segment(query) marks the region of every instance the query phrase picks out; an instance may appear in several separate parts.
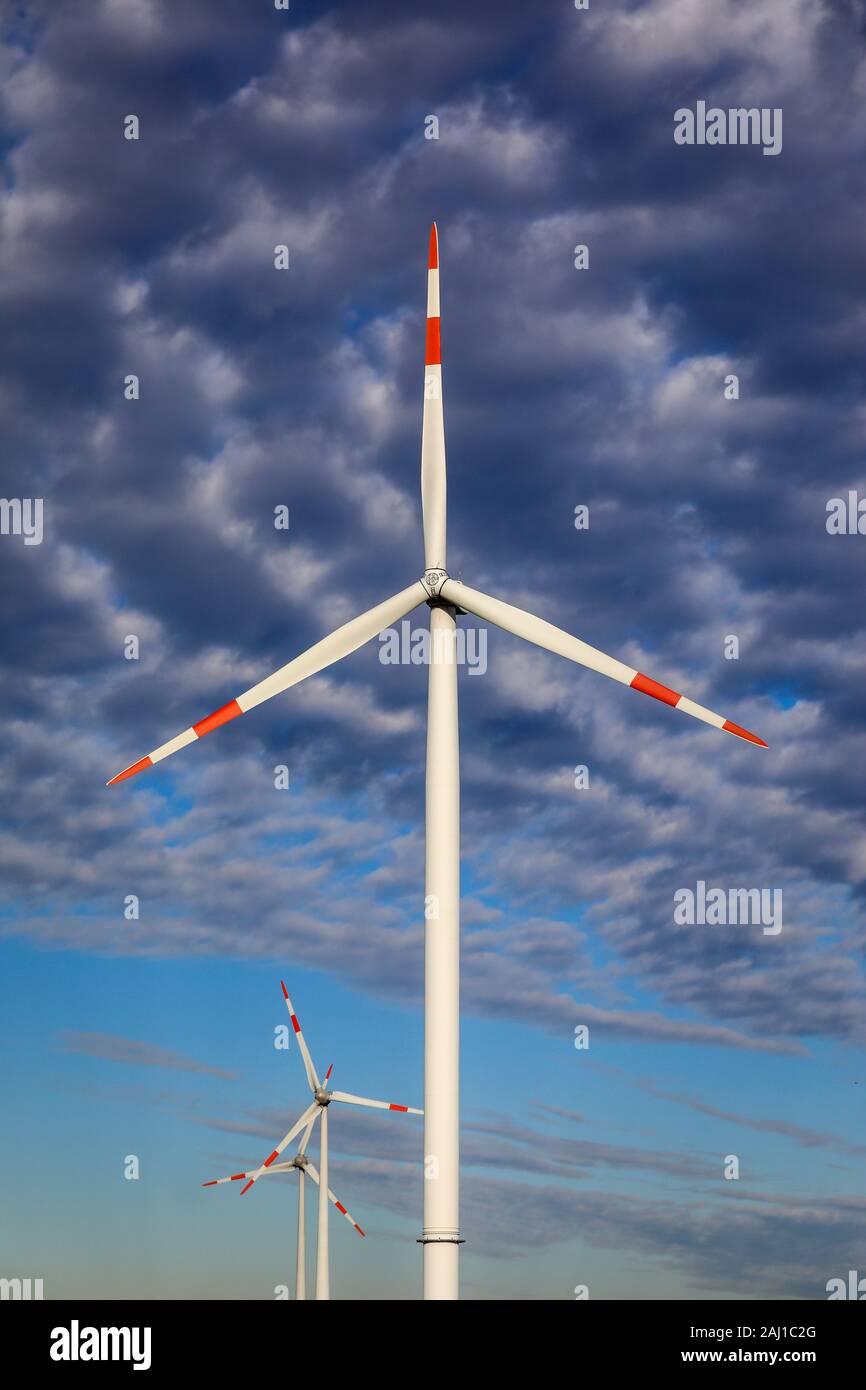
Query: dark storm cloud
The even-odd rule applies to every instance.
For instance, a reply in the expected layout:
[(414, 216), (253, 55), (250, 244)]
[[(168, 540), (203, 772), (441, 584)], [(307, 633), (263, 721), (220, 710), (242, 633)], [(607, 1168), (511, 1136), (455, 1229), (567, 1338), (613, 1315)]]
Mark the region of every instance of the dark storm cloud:
[[(231, 697), (330, 628), (406, 583), (419, 568), (417, 475), (425, 241), (431, 215), (440, 217), (452, 571), (545, 616), (764, 735), (772, 747), (763, 754), (491, 630), (487, 675), (462, 678), (464, 861), (472, 882), (464, 982), (467, 1007), (569, 1034), (581, 1020), (610, 1035), (798, 1054), (812, 1037), (863, 1041), (863, 687), (866, 635), (853, 595), (862, 584), (861, 538), (826, 535), (825, 501), (862, 479), (863, 188), (842, 173), (862, 156), (863, 36), (846, 6), (654, 2), (602, 9), (437, 6), (437, 20), (377, 4), (274, 13), (224, 1), (205, 7), (105, 2), (40, 7), (3, 49), (6, 180), (2, 201), (4, 496), (45, 496), (44, 545), (0, 537), (4, 608), (4, 824), (0, 862), (21, 930), (46, 943), (155, 954), (284, 952), (380, 993), (416, 997), (420, 976), (423, 671), (382, 666), (373, 647), (150, 775), (149, 781), (104, 791), (104, 778)], [(676, 147), (673, 110), (696, 101), (784, 106), (784, 151)], [(784, 890), (784, 932), (674, 926), (673, 893), (697, 881)], [(146, 906), (135, 932), (116, 933), (123, 897), (136, 891)], [(273, 791), (273, 766), (291, 765), (293, 792)], [(122, 140), (122, 117), (140, 114), (142, 140)], [(123, 376), (141, 375), (141, 400), (123, 401)], [(290, 272), (272, 269), (276, 243), (291, 246)], [(121, 660), (126, 634), (141, 638), (141, 661)], [(573, 270), (575, 243), (590, 245), (591, 270)], [(590, 531), (572, 527), (575, 503), (591, 506)], [(727, 373), (740, 374), (741, 400), (722, 399)], [(590, 790), (573, 790), (574, 764), (590, 766)], [(291, 506), (291, 531), (273, 530), (277, 504)], [(722, 659), (726, 634), (740, 636), (740, 660)], [(440, 141), (422, 139), (428, 113), (440, 117)]]

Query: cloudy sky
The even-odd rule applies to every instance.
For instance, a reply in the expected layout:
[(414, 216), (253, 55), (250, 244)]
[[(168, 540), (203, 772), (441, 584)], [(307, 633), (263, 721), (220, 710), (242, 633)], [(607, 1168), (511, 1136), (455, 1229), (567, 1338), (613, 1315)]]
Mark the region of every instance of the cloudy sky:
[[(273, 1047), (287, 978), (316, 1059), (345, 1089), (421, 1104), (424, 670), (381, 662), (378, 642), (138, 779), (106, 790), (106, 779), (421, 572), (419, 457), (428, 226), (439, 221), (451, 574), (533, 611), (763, 736), (765, 752), (491, 629), (484, 672), (460, 669), (463, 843), (463, 1295), (469, 1298), (674, 1298), (822, 1298), (829, 1278), (866, 1267), (863, 766), (866, 761), (863, 536), (828, 534), (827, 502), (866, 487), (864, 471), (866, 28), (858, 0), (636, 0), (419, 6), (235, 0), (47, 0), (3, 7), (0, 229), (2, 497), (44, 500), (41, 544), (4, 526), (2, 565), (2, 1206), (3, 1276), (44, 1277), (46, 1297), (272, 1298), (293, 1267), (295, 1188), (279, 1177), (246, 1197), (199, 1182), (262, 1159), (306, 1102), (299, 1056)], [(411, 1116), (335, 1115), (331, 1184), (370, 1235), (332, 1227), (334, 1297), (418, 1297), (422, 1132)], [(676, 144), (674, 111), (697, 104), (782, 110), (783, 149)], [(783, 927), (675, 923), (674, 894), (697, 885), (781, 892)]]

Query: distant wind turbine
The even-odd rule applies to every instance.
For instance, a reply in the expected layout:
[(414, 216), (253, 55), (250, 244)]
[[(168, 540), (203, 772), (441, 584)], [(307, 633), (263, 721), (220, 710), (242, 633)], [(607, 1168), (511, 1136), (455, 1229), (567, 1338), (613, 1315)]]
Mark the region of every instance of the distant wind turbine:
[[(321, 1186), (319, 1173), (305, 1152), (319, 1112), (308, 1121), (298, 1150), (291, 1160), (269, 1166), (263, 1176), (294, 1171), (298, 1173), (298, 1218), (297, 1223), (295, 1300), (306, 1300), (305, 1190), (305, 1176), (309, 1175), (317, 1186)], [(346, 1218), (360, 1236), (365, 1236), (365, 1232), (331, 1190), (328, 1188), (328, 1199)], [(252, 1178), (252, 1172), (241, 1172), (229, 1176), (203, 1183), (203, 1188)]]
[(425, 368), (421, 458), (421, 487), (425, 564), (423, 576), (404, 590), (346, 624), (219, 709), (112, 778), (108, 785), (127, 779), (351, 653), (424, 602), (430, 607), (430, 643), (426, 769), (425, 959), (425, 1098), (423, 1263), (425, 1300), (458, 1298), (459, 1196), (459, 887), (460, 873), (458, 712), (456, 670), (456, 615), (468, 613), (751, 743), (767, 747), (758, 736), (545, 621), (449, 577), (446, 567), (446, 479), (441, 357), (438, 232), (434, 222), (429, 242)]
[[(240, 1195), (245, 1194), (257, 1180), (271, 1171), (278, 1171), (280, 1166), (291, 1167), (294, 1163), (274, 1166), (284, 1149), (302, 1130), (306, 1131), (301, 1151), (303, 1152), (316, 1119), (320, 1119), (320, 1172), (311, 1174), (319, 1186), (316, 1270), (316, 1300), (330, 1299), (329, 1260), (328, 1197), (347, 1218), (348, 1212), (329, 1190), (328, 1108), (332, 1102), (420, 1115), (423, 1111), (406, 1105), (366, 1098), (340, 1091), (326, 1089), (334, 1065), (329, 1066), (324, 1082), (320, 1082), (298, 1019), (289, 996), (285, 983), (281, 981), (281, 988), (300, 1050), (308, 1083), (314, 1100), (265, 1161), (255, 1170), (202, 1184), (206, 1186), (247, 1178)], [(366, 1234), (348, 1217), (361, 1235)]]

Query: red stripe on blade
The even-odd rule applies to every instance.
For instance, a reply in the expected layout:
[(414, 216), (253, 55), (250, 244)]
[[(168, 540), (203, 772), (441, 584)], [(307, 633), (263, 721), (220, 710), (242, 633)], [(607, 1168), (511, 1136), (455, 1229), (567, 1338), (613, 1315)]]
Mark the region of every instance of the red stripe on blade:
[(365, 1236), (365, 1233), (361, 1227), (357, 1223), (353, 1223), (355, 1228), (359, 1233), (362, 1237)]
[(726, 731), (748, 741), (752, 742), (761, 747), (768, 747), (767, 743), (752, 733), (730, 721), (726, 721), (722, 727)]
[(337, 1209), (343, 1214), (347, 1214), (345, 1207), (338, 1201), (335, 1204)]
[(197, 736), (201, 737), (243, 713), (241, 708), (235, 699), (192, 726)]
[(393, 1111), (397, 1111), (407, 1113), (409, 1108), (406, 1106), (394, 1104), (390, 1104), (389, 1109)]
[(681, 698), (680, 694), (638, 672), (631, 683), (631, 687), (643, 693), (651, 696), (671, 706), (676, 706)]
[(212, 1180), (202, 1184), (203, 1187), (205, 1187), (213, 1185), (217, 1185), (218, 1180)]
[(263, 1166), (268, 1167), (273, 1161), (279, 1157), (278, 1151), (274, 1151), (265, 1161)]
[(438, 269), (439, 262), (438, 249), (438, 233), (435, 221), (431, 227), (429, 245), (428, 269)]
[(281, 988), (285, 999), (288, 999), (288, 993), (284, 982), (281, 980)]
[(426, 334), (425, 365), (437, 365), (441, 363), (440, 317), (431, 317), (426, 320)]
[(244, 1195), (253, 1184), (254, 1179), (250, 1179), (249, 1181), (241, 1191), (240, 1195)]
[(231, 1181), (235, 1181), (244, 1179), (248, 1175), (244, 1172), (231, 1176)]
[(153, 766), (152, 760), (150, 756), (146, 756), (111, 779), (106, 785), (111, 786), (133, 776), (149, 767)]
[(296, 1016), (293, 1013), (290, 1015), (294, 1030), (296, 1033), (300, 1033), (301, 1029), (300, 1025)]

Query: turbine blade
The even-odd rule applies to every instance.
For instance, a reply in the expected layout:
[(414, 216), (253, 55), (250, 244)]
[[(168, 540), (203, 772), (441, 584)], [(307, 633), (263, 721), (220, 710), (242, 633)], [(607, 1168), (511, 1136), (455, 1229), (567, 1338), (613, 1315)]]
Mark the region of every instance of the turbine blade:
[[(200, 1185), (203, 1187), (208, 1187), (221, 1184), (234, 1182), (248, 1178), (252, 1176), (252, 1172), (241, 1172), (215, 1180), (211, 1180)], [(262, 1176), (277, 1172), (290, 1171), (295, 1165), (290, 1162), (276, 1164), (266, 1169)]]
[[(305, 1154), (315, 1123), (318, 1118), (318, 1113), (309, 1121), (301, 1141), (298, 1152), (300, 1154)], [(319, 1114), (321, 1111), (321, 1107), (318, 1107)]]
[(517, 636), (668, 704), (719, 729), (762, 747), (768, 747), (758, 736), (585, 643), (577, 638), (527, 612), (464, 585), (456, 580), (449, 579), (441, 585), (440, 596), (450, 603)]
[(334, 1091), (330, 1094), (333, 1100), (356, 1105), (414, 1114), (423, 1115), (423, 1110), (398, 1104), (360, 1097), (340, 1091)]
[(444, 568), (446, 556), (446, 475), (440, 329), (438, 232), (434, 222), (431, 228), (429, 248), (424, 392), (422, 429), (421, 488), (426, 570)]
[(245, 1179), (251, 1175), (246, 1172), (241, 1172), (233, 1175), (202, 1183), (202, 1187), (208, 1187)]
[[(365, 1236), (365, 1232), (358, 1224), (343, 1205), (329, 1188), (328, 1191), (328, 1196), (330, 1200), (339, 1211), (344, 1215), (361, 1237)], [(312, 1178), (318, 1187), (320, 1185), (320, 1180), (318, 1172), (312, 1162), (309, 1160), (305, 1166), (305, 1170)]]
[(260, 1177), (270, 1168), (286, 1147), (298, 1133), (306, 1127), (310, 1119), (315, 1116), (315, 1112), (319, 1109), (318, 1104), (314, 1101), (301, 1116), (287, 1133), (267, 1159), (258, 1168), (247, 1175), (248, 1179), (246, 1185), (240, 1190), (243, 1196), (259, 1177)]
[(301, 1053), (310, 1089), (314, 1093), (319, 1087), (320, 1083), (298, 1020), (296, 1016), (284, 982), (281, 980), (281, 987)]
[(405, 615), (429, 596), (420, 581), (347, 623), (275, 672), (219, 709), (111, 778), (107, 786), (126, 780), (258, 705), (326, 668), (354, 651)]

